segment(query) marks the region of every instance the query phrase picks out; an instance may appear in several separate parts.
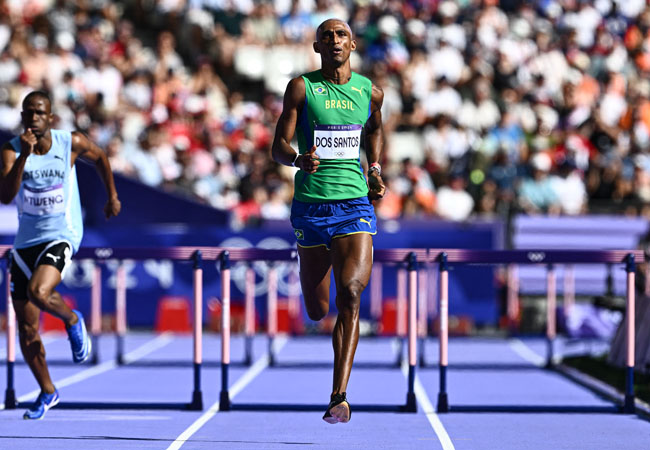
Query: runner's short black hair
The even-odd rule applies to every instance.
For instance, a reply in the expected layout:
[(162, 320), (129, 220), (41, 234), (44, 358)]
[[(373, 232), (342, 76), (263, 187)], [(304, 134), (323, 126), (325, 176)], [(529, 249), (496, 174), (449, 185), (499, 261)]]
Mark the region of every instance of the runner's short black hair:
[(24, 105), (29, 101), (34, 98), (39, 98), (45, 100), (49, 104), (50, 108), (52, 104), (50, 96), (47, 92), (41, 90), (37, 90), (29, 93), (24, 99), (22, 103), (24, 109)]

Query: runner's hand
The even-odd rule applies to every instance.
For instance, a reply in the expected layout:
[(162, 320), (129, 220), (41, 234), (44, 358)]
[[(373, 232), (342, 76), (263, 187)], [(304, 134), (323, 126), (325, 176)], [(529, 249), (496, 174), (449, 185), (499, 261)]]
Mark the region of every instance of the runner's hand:
[(316, 153), (316, 146), (314, 145), (309, 152), (306, 153), (299, 156), (296, 161), (295, 166), (306, 172), (311, 174), (316, 172), (317, 169), (320, 164), (319, 157)]
[(106, 219), (109, 219), (110, 217), (117, 216), (121, 210), (121, 203), (117, 197), (111, 197), (107, 202), (104, 207), (104, 211)]
[(368, 182), (369, 190), (368, 197), (371, 201), (376, 200), (383, 198), (386, 189), (383, 181), (380, 175), (375, 171), (370, 171), (368, 174)]
[(37, 144), (37, 138), (32, 132), (30, 128), (27, 128), (24, 133), (20, 136), (21, 150), (21, 154), (28, 156), (33, 153), (34, 149)]

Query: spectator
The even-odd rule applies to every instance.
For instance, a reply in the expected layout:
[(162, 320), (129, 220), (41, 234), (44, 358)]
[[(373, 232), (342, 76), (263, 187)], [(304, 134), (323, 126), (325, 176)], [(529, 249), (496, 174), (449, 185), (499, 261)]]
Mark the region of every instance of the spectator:
[[(385, 89), (384, 115), (387, 147), (384, 169), (390, 190), (378, 209), (379, 217), (450, 216), (442, 192), (460, 194), (445, 182), (449, 170), (469, 174), (462, 190), (472, 197), (477, 215), (508, 215), (511, 210), (573, 214), (616, 211), (639, 214), (649, 211), (650, 87), (649, 6), (642, 0), (547, 2), (343, 2), (339, 0), (199, 0), (160, 2), (0, 2), (0, 128), (12, 132), (20, 125), (19, 104), (28, 89), (43, 89), (52, 93), (58, 128), (84, 130), (106, 146), (116, 168), (153, 186), (175, 189), (223, 209), (237, 209), (238, 203), (268, 197), (272, 216), (283, 215), (280, 204), (292, 175), (268, 165), (268, 144), (282, 104), (281, 95), (290, 77), (313, 68), (313, 23), (329, 15), (349, 20), (358, 44), (352, 63)], [(273, 57), (264, 49), (255, 52), (257, 68), (236, 66), (238, 51), (253, 46), (274, 47)], [(526, 160), (538, 168), (530, 175)], [(393, 142), (410, 142), (408, 146), (393, 147)], [(239, 223), (261, 223), (247, 219)]]
[(469, 218), (474, 208), (474, 201), (471, 195), (465, 189), (466, 185), (465, 176), (459, 172), (452, 172), (449, 177), (449, 184), (441, 187), (438, 191), (437, 196), (438, 206), (438, 213), (442, 218), (457, 221), (464, 221)]
[(587, 195), (585, 185), (581, 174), (572, 160), (569, 159), (564, 161), (559, 165), (557, 175), (551, 175), (551, 185), (563, 214), (572, 215), (582, 214), (586, 211), (587, 201)]
[(292, 0), (291, 4), (291, 8), (288, 14), (284, 15), (280, 20), (281, 29), (286, 40), (292, 43), (303, 43), (311, 36), (312, 30), (310, 15), (301, 9), (300, 0)]
[(142, 133), (137, 142), (127, 146), (125, 149), (125, 155), (132, 164), (138, 179), (145, 184), (152, 186), (157, 186), (161, 185), (164, 179), (162, 171), (155, 154), (156, 150), (156, 146), (160, 143), (160, 131), (155, 127), (150, 127)]
[(550, 156), (546, 153), (540, 151), (531, 157), (530, 164), (531, 176), (523, 179), (521, 185), (519, 196), (519, 205), (522, 210), (530, 214), (559, 214), (561, 210), (556, 192), (553, 188), (549, 175), (552, 164)]
[(290, 216), (290, 209), (288, 205), (288, 189), (284, 184), (276, 187), (271, 188), (268, 201), (263, 204), (260, 211), (262, 219), (267, 220), (287, 220)]

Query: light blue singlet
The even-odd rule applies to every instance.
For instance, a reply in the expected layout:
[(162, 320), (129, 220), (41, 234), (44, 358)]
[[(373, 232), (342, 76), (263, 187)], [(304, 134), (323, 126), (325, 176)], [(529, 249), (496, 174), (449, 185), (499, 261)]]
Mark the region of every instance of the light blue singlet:
[[(27, 158), (20, 189), (16, 198), (19, 222), (18, 230), (14, 243), (16, 249), (30, 247), (41, 243), (61, 240), (68, 241), (72, 246), (73, 252), (77, 253), (83, 234), (83, 225), (79, 193), (75, 168), (71, 166), (71, 132), (51, 129), (52, 145), (48, 153), (42, 155), (32, 154)], [(9, 141), (19, 157), (20, 152), (20, 138), (17, 137)]]

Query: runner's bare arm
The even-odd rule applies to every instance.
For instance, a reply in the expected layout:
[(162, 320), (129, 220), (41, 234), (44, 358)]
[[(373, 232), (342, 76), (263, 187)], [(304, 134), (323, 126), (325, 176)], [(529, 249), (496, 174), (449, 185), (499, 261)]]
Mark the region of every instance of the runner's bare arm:
[(95, 144), (83, 134), (79, 132), (72, 132), (72, 160), (71, 164), (74, 165), (77, 157), (94, 164), (97, 171), (104, 184), (108, 197), (104, 210), (106, 218), (118, 215), (121, 209), (121, 204), (115, 186), (112, 172), (109, 161), (104, 151)]
[(16, 152), (8, 141), (2, 146), (0, 162), (0, 202), (4, 204), (9, 204), (15, 197), (19, 191), (22, 179), (24, 169), (27, 158), (36, 144), (36, 139), (30, 131), (29, 136), (25, 132), (21, 137), (21, 143), (22, 149), (19, 157), (16, 159)]
[(313, 147), (308, 154), (297, 156), (297, 151), (291, 146), (291, 142), (294, 136), (299, 114), (304, 104), (305, 94), (305, 83), (301, 76), (290, 81), (285, 92), (283, 103), (283, 110), (278, 121), (272, 148), (272, 156), (275, 161), (284, 165), (289, 166), (293, 165), (309, 173), (314, 173), (319, 165), (318, 157), (315, 154), (316, 146)]
[[(371, 98), (371, 114), (365, 126), (365, 147), (366, 155), (369, 166), (374, 163), (379, 163), (380, 158), (384, 147), (384, 136), (381, 111), (384, 95), (382, 89), (373, 84)], [(369, 199), (374, 200), (382, 198), (385, 192), (385, 186), (381, 177), (380, 171), (374, 170), (368, 170)]]

